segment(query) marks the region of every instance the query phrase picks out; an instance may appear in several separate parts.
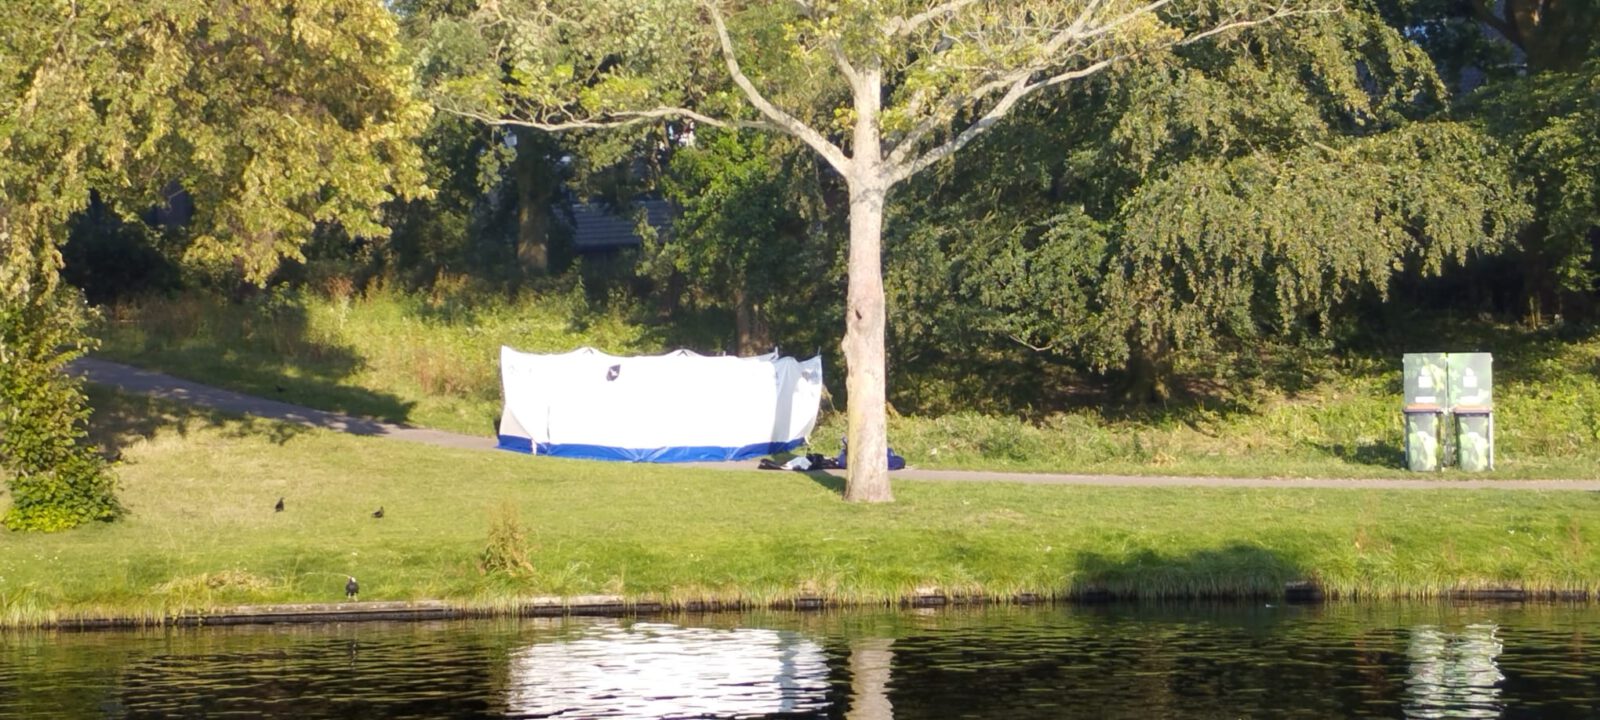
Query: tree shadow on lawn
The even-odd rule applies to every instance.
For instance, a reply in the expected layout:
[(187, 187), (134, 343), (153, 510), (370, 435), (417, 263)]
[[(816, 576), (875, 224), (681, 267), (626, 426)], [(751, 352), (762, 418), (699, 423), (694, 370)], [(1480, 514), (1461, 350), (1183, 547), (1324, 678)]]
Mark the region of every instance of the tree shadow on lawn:
[(1237, 542), (1215, 549), (1205, 549), (1184, 553), (1165, 553), (1145, 548), (1117, 556), (1089, 551), (1075, 553), (1071, 564), (1072, 578), (1066, 590), (1067, 596), (1080, 600), (1188, 598), (1212, 599), (1266, 598), (1314, 599), (1310, 586), (1300, 584), (1313, 579), (1299, 565), (1268, 549)]
[(141, 440), (149, 440), (164, 432), (175, 432), (182, 438), (202, 429), (225, 428), (225, 436), (233, 438), (265, 438), (276, 445), (283, 445), (293, 438), (310, 431), (310, 427), (281, 421), (238, 415), (148, 397), (125, 394), (103, 386), (86, 385), (85, 389), (92, 412), (88, 424), (88, 439), (95, 444), (108, 459), (121, 459), (121, 450)]
[[(801, 472), (815, 483), (832, 493), (842, 497), (845, 489), (845, 478), (841, 475), (836, 475), (824, 470), (810, 470)], [(841, 473), (844, 471), (833, 471)]]
[[(844, 470), (826, 470), (814, 469), (801, 471), (791, 470), (763, 470), (773, 474), (802, 474), (813, 482), (832, 493), (842, 497), (845, 485)], [(781, 452), (770, 455), (767, 459), (781, 465), (801, 455), (791, 452)]]
[(366, 360), (355, 351), (314, 337), (305, 305), (294, 297), (270, 293), (238, 302), (198, 296), (187, 296), (171, 300), (152, 300), (145, 306), (109, 307), (103, 354), (109, 358), (275, 401), (299, 404), (325, 411), (370, 417), (393, 423), (406, 423), (415, 404), (387, 394), (345, 384), (347, 379), (365, 367)]

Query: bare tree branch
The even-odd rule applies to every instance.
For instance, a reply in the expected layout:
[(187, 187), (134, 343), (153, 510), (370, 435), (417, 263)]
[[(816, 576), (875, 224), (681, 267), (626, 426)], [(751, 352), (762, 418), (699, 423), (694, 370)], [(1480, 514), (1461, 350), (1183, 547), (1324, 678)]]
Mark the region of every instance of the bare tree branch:
[(846, 56), (837, 37), (828, 41), (829, 50), (836, 64), (853, 88), (860, 79), (860, 74)]
[[(828, 50), (836, 65), (844, 75), (852, 86), (859, 80), (859, 74), (844, 52), (838, 37), (828, 38), (827, 44)], [(811, 19), (816, 20), (816, 7), (807, 0), (795, 0), (795, 4)]]
[(978, 102), (995, 92), (1015, 83), (1014, 73), (986, 83), (966, 93), (951, 94), (915, 126), (899, 139), (888, 155), (888, 163), (892, 166), (897, 166), (905, 161), (921, 141), (925, 137), (942, 123), (949, 122), (955, 112), (966, 105)]
[[(906, 160), (924, 138), (942, 122), (948, 122), (951, 116), (962, 107), (980, 102), (989, 95), (1043, 70), (1041, 66), (1032, 66), (1008, 73), (963, 94), (954, 94), (903, 136), (889, 154), (891, 165), (898, 165)], [(1053, 34), (1041, 49), (1041, 55), (1047, 58), (1058, 55), (1066, 44), (1099, 35), (1126, 22), (1134, 16), (1154, 11), (1172, 0), (1155, 0), (1110, 24), (1085, 33), (1084, 29), (1093, 18), (1095, 12), (1104, 4), (1105, 0), (1089, 0), (1071, 23)]]
[(1043, 346), (1036, 346), (1026, 341), (1014, 334), (1007, 334), (1008, 338), (1036, 352), (1047, 352), (1051, 350), (1055, 347), (1055, 343), (1050, 343)]
[[(1040, 69), (1036, 66), (1022, 69), (986, 84), (962, 96), (962, 103), (979, 101), (1008, 82), (1011, 87), (990, 110), (948, 141), (927, 151), (913, 160), (907, 161), (915, 146), (938, 121), (938, 115), (930, 116), (902, 140), (890, 155), (891, 183), (897, 183), (914, 175), (960, 150), (1005, 116), (1019, 100), (1039, 90), (1092, 75), (1132, 55), (1118, 54), (1075, 69), (1062, 72), (1034, 82), (1027, 81)], [(1185, 46), (1227, 31), (1254, 26), (1298, 15), (1322, 14), (1334, 11), (1330, 9), (1295, 11), (1281, 4), (1272, 14), (1258, 18), (1224, 23), (1174, 42), (1166, 47)], [(1069, 37), (1067, 29), (1057, 34), (1049, 44), (1057, 49), (1069, 42), (1080, 42), (1086, 38), (1102, 36), (1110, 29), (1130, 21), (1133, 16), (1153, 12), (1171, 1), (1154, 0), (1115, 21), (1074, 37)], [(1084, 22), (1084, 16), (1080, 15), (1074, 26)]]
[(905, 180), (960, 150), (1005, 116), (1018, 101), (1039, 89), (1093, 74), (1120, 60), (1124, 56), (1113, 56), (1081, 68), (1059, 74), (1038, 82), (1028, 83), (1028, 75), (1022, 75), (990, 110), (949, 141), (926, 152), (915, 160), (892, 168), (890, 174), (892, 184)]
[(470, 110), (465, 110), (436, 103), (436, 107), (446, 113), (496, 126), (526, 127), (551, 132), (597, 129), (615, 129), (654, 120), (678, 118), (688, 119), (714, 127), (731, 128), (774, 129), (772, 125), (762, 122), (727, 120), (707, 115), (690, 109), (664, 106), (648, 110), (615, 112), (598, 119), (568, 119), (549, 122), (511, 117), (497, 117)]
[(952, 0), (935, 6), (908, 18), (896, 18), (888, 23), (884, 33), (890, 38), (912, 33), (925, 24), (933, 20), (955, 14), (966, 7), (974, 4), (980, 0)]
[(803, 122), (777, 107), (764, 97), (740, 68), (724, 21), (713, 0), (707, 0), (705, 5), (713, 21), (727, 69), (735, 83), (754, 107), (783, 131), (799, 139), (821, 155), (841, 174), (848, 175), (849, 160), (842, 150)]
[(1337, 11), (1331, 8), (1299, 11), (1291, 10), (1285, 6), (1281, 6), (1271, 14), (1260, 18), (1248, 20), (1241, 20), (1223, 24), (1188, 37), (1178, 42), (1174, 46), (1179, 47), (1186, 46), (1207, 38), (1232, 30), (1263, 24), (1295, 16), (1323, 14), (1330, 14)]
[(1087, 23), (1088, 13), (1080, 15), (1079, 20), (1055, 36), (1045, 45), (1045, 54), (1057, 53), (1067, 42), (1077, 42), (1109, 34), (1127, 23), (1156, 11), (1169, 4), (1172, 0), (1153, 0), (1153, 1), (1121, 15), (1108, 23), (1098, 25), (1092, 29), (1085, 30), (1079, 23)]

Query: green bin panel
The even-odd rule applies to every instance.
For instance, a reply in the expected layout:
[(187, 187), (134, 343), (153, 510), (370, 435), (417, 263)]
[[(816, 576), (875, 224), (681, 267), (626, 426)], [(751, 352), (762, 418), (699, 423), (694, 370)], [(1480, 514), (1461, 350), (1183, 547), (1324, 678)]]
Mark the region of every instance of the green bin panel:
[(1448, 358), (1451, 407), (1467, 407), (1483, 409), (1490, 409), (1493, 405), (1492, 378), (1493, 372), (1492, 355), (1488, 353), (1449, 353)]
[(1408, 353), (1403, 356), (1405, 405), (1435, 405), (1447, 408), (1452, 405), (1449, 393), (1448, 355), (1442, 353)]
[(1461, 413), (1456, 415), (1458, 439), (1457, 444), (1458, 464), (1462, 471), (1479, 472), (1493, 469), (1493, 458), (1492, 415), (1487, 413)]
[(1443, 413), (1431, 411), (1424, 412), (1405, 412), (1405, 420), (1406, 442), (1405, 446), (1407, 465), (1410, 470), (1418, 472), (1431, 472), (1440, 470), (1441, 449), (1440, 444), (1440, 430)]

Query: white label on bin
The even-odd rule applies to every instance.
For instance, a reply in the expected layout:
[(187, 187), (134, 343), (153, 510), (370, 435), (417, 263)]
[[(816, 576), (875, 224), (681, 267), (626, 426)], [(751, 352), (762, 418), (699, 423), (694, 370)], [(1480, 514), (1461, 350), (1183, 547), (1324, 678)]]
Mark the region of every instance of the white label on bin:
[(1433, 388), (1433, 383), (1431, 374), (1424, 370), (1419, 373), (1418, 380), (1418, 389), (1429, 389)]
[(1462, 384), (1464, 388), (1469, 388), (1474, 389), (1478, 387), (1478, 382), (1475, 374), (1472, 369), (1468, 368), (1463, 371)]

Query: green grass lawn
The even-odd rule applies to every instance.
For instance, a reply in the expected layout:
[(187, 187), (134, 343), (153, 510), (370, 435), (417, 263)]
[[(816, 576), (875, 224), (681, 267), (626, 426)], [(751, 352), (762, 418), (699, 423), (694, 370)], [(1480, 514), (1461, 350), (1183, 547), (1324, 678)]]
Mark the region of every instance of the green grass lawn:
[[(379, 293), (340, 299), (270, 295), (240, 305), (194, 295), (124, 304), (108, 310), (100, 332), (105, 356), (242, 391), (320, 408), (487, 436), (500, 412), (498, 349), (503, 344), (534, 352), (563, 352), (587, 344), (615, 354), (665, 351), (659, 331), (589, 310), (580, 294), (547, 294), (510, 303)], [(1133, 474), (1306, 477), (1393, 477), (1409, 475), (1402, 470), (1399, 357), (1322, 356), (1306, 352), (1294, 361), (1311, 369), (1293, 392), (1269, 385), (1222, 389), (1223, 404), (1198, 402), (1129, 414), (1091, 406), (1027, 420), (966, 412), (937, 417), (893, 417), (889, 442), (918, 467)], [(1497, 478), (1591, 478), (1600, 466), (1600, 337), (1565, 339), (1507, 328), (1464, 325), (1475, 334), (1440, 339), (1441, 347), (1496, 351), (1497, 439)], [(843, 414), (825, 412), (813, 438), (816, 450), (833, 454), (844, 431)]]
[[(634, 599), (742, 599), (758, 603), (808, 594), (856, 602), (892, 601), (923, 588), (1006, 596), (1016, 593), (1069, 594), (1098, 589), (1149, 596), (1280, 591), (1285, 582), (1312, 579), (1341, 594), (1427, 595), (1465, 586), (1600, 591), (1600, 493), (1497, 490), (1416, 491), (1103, 488), (898, 481), (895, 504), (872, 506), (842, 503), (837, 481), (796, 473), (727, 471), (554, 460), (503, 453), (461, 451), (232, 419), (97, 391), (95, 437), (125, 452), (119, 473), (127, 519), (57, 534), (0, 533), (0, 625), (88, 616), (154, 616), (240, 604), (341, 600), (345, 574), (360, 578), (363, 600), (440, 599), (470, 606), (497, 607), (539, 595), (617, 594)], [(272, 512), (280, 496), (288, 509)]]

